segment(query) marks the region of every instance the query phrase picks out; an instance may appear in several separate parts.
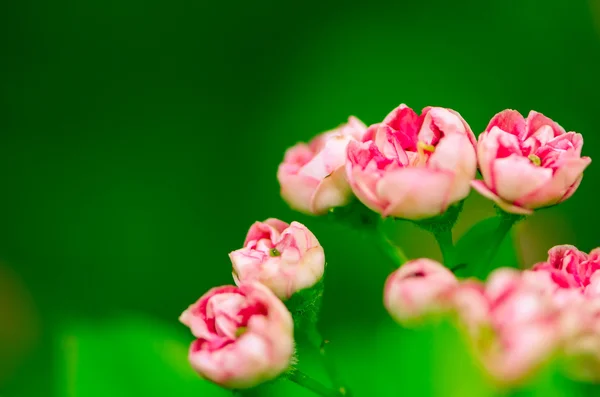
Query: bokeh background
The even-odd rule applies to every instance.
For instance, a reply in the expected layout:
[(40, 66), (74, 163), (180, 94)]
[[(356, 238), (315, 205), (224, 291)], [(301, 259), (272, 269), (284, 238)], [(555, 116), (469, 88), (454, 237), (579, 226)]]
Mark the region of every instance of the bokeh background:
[[(329, 264), (321, 327), (332, 343), (331, 350), (356, 396), (472, 396), (501, 395), (486, 380), (452, 331), (401, 329), (391, 321), (381, 305), (382, 286), (390, 267), (371, 239), (357, 231), (292, 212), (280, 199), (275, 173), (286, 147), (337, 125), (353, 114), (370, 124), (379, 121), (402, 101), (417, 109), (431, 104), (457, 109), (478, 133), (494, 114), (503, 109), (538, 110), (585, 137), (584, 155), (600, 156), (598, 120), (600, 101), (600, 0), (531, 0), (351, 2), (341, 1), (266, 2), (26, 0), (1, 4), (0, 209), (0, 396), (114, 397), (127, 396), (227, 396), (231, 394), (199, 379), (187, 366), (186, 351), (192, 335), (176, 321), (181, 311), (212, 286), (231, 283), (228, 252), (240, 247), (250, 223), (270, 217), (300, 221), (312, 228), (324, 246)], [(565, 204), (540, 212), (518, 225), (501, 254), (507, 265), (526, 266), (545, 258), (546, 249), (557, 243), (573, 243), (585, 251), (599, 245), (598, 182), (600, 167), (592, 163), (577, 194)], [(431, 237), (409, 225), (397, 224), (390, 232), (411, 256), (441, 257)], [(472, 194), (455, 231), (456, 238), (478, 220), (493, 214), (492, 204)], [(520, 391), (521, 395), (575, 395), (577, 388), (561, 388), (565, 381), (549, 374), (533, 386)], [(294, 385), (283, 382), (248, 393), (271, 396), (311, 396)], [(302, 363), (306, 371), (323, 380), (320, 369), (308, 351)]]

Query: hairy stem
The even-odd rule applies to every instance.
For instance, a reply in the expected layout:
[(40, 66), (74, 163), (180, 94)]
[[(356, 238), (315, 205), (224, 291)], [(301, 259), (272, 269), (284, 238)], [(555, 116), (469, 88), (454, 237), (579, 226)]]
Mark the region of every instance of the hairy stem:
[(300, 371), (296, 370), (290, 374), (289, 379), (300, 386), (307, 389), (320, 396), (327, 397), (339, 397), (344, 395), (323, 385), (319, 382), (307, 375)]

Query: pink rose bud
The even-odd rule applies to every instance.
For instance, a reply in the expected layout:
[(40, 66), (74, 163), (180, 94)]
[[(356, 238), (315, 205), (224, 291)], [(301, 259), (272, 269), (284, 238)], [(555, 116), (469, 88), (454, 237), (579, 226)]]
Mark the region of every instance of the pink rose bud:
[(573, 194), (581, 181), (583, 172), (592, 160), (588, 157), (581, 157), (583, 142), (582, 136), (574, 132), (566, 132), (560, 125), (539, 113), (531, 111), (526, 120), (519, 112), (512, 110), (504, 110), (493, 117), (486, 129), (479, 137), (477, 148), (477, 157), (483, 180), (476, 180), (472, 182), (473, 187), (484, 196), (492, 200), (506, 212), (518, 214), (531, 214), (534, 209), (553, 205), (564, 201)]
[(584, 293), (594, 295), (597, 287), (597, 282), (592, 283), (592, 278), (596, 274), (600, 274), (600, 248), (593, 250), (589, 255), (580, 251), (575, 247), (570, 245), (559, 245), (550, 249), (548, 253), (548, 261), (535, 264), (532, 271), (546, 273), (556, 286), (556, 288), (567, 289), (576, 289)]
[(314, 138), (309, 144), (300, 143), (287, 150), (283, 162), (279, 166), (277, 177), (281, 187), (281, 194), (284, 200), (294, 209), (304, 213), (318, 215), (326, 213), (330, 208), (347, 205), (353, 196), (345, 176), (344, 165), (346, 157), (346, 149), (349, 142), (356, 139), (360, 140), (367, 129), (361, 121), (354, 117), (350, 117), (348, 122), (331, 131), (323, 133)]
[(251, 281), (258, 281), (270, 288), (280, 299), (288, 299), (297, 291), (314, 286), (323, 276), (325, 264), (324, 250), (314, 235), (303, 225), (297, 222), (292, 222), (291, 225), (276, 219), (268, 219), (264, 222), (257, 222), (253, 224), (248, 233), (243, 248), (230, 253), (233, 269), (233, 275), (236, 283)]
[(415, 220), (437, 216), (445, 212), (450, 205), (464, 199), (469, 193), (471, 180), (475, 178), (476, 172), (475, 138), (470, 128), (456, 111), (438, 107), (426, 107), (420, 116), (403, 104), (388, 115), (382, 123), (370, 126), (361, 142), (352, 141), (348, 146), (346, 169), (347, 178), (354, 193), (366, 206), (385, 217), (390, 216)]
[(193, 368), (203, 377), (226, 388), (248, 388), (275, 378), (288, 368), (294, 352), (293, 327), (293, 320), (285, 305), (266, 287), (258, 283), (243, 283), (239, 287), (224, 286), (211, 289), (179, 316), (182, 323), (189, 327), (196, 339), (190, 346), (189, 359)]
[(437, 312), (444, 309), (444, 294), (457, 285), (458, 281), (452, 272), (437, 262), (426, 258), (422, 258), (407, 262), (389, 276), (385, 284), (384, 293), (384, 305), (393, 318), (401, 324), (409, 323), (420, 319), (424, 316)]
[(499, 382), (513, 384), (522, 381), (548, 360), (557, 347), (559, 340), (559, 315), (548, 294), (530, 278), (526, 279), (518, 271), (510, 269), (498, 269), (491, 274), (485, 286), (471, 282), (465, 283), (455, 289), (450, 299), (458, 311), (459, 316), (466, 324), (475, 346), (486, 369)]

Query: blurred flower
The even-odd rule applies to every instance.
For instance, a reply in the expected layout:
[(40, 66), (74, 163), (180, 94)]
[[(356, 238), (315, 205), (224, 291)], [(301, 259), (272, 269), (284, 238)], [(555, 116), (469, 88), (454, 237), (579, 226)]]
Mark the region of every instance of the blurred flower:
[(284, 200), (294, 209), (304, 213), (317, 215), (325, 213), (331, 208), (346, 205), (352, 197), (352, 193), (347, 183), (343, 166), (346, 158), (346, 149), (349, 142), (356, 139), (360, 140), (367, 128), (358, 118), (350, 117), (347, 123), (342, 125), (335, 129), (318, 135), (308, 144), (300, 143), (288, 149), (278, 170), (277, 177), (281, 187), (281, 194)]
[(557, 288), (573, 288), (577, 289), (583, 293), (596, 294), (598, 276), (595, 278), (592, 287), (589, 292), (586, 291), (592, 281), (592, 277), (600, 269), (600, 248), (593, 250), (589, 255), (580, 251), (575, 247), (570, 245), (560, 245), (552, 248), (548, 251), (548, 261), (535, 264), (532, 270), (535, 272), (545, 272)]
[(475, 138), (470, 128), (457, 112), (449, 109), (434, 107), (426, 107), (420, 116), (403, 104), (391, 112), (381, 123), (370, 126), (363, 138), (363, 142), (352, 141), (348, 146), (348, 159), (346, 163), (347, 178), (355, 194), (367, 207), (383, 215), (415, 220), (433, 217), (445, 212), (450, 205), (463, 199), (469, 194), (470, 182), (476, 175)]
[(561, 318), (561, 330), (563, 334), (564, 342), (563, 353), (568, 374), (573, 378), (584, 381), (600, 381), (600, 296), (590, 297), (580, 293), (572, 294), (573, 290), (560, 290), (557, 295), (565, 295), (562, 299), (563, 311)]
[(588, 157), (581, 157), (583, 142), (582, 136), (574, 132), (566, 132), (560, 125), (539, 113), (531, 111), (526, 120), (519, 112), (512, 110), (505, 110), (494, 116), (486, 129), (479, 137), (477, 148), (477, 157), (483, 180), (476, 180), (472, 182), (473, 187), (484, 196), (492, 200), (506, 212), (518, 214), (531, 214), (533, 209), (549, 206), (562, 202), (573, 194), (581, 182), (583, 171), (592, 160)]
[(445, 304), (444, 294), (459, 283), (453, 273), (438, 262), (425, 258), (408, 261), (389, 276), (385, 284), (384, 293), (384, 305), (393, 318), (400, 323), (412, 322), (444, 308)]
[(566, 368), (571, 376), (580, 380), (593, 381), (600, 381), (600, 248), (596, 248), (587, 254), (570, 245), (558, 245), (549, 250), (547, 261), (535, 265), (532, 271), (525, 272), (526, 275), (538, 275), (541, 284), (545, 282), (546, 288), (554, 303), (561, 310), (560, 323), (560, 330), (563, 340), (563, 353), (566, 359)]
[(230, 388), (249, 388), (276, 377), (288, 368), (294, 352), (293, 323), (291, 315), (281, 301), (266, 287), (258, 283), (243, 283), (239, 287), (229, 286), (216, 287), (210, 290), (180, 315), (180, 321), (191, 329), (192, 334), (197, 338), (190, 347), (189, 359), (193, 368), (203, 377), (219, 385)]
[(282, 221), (270, 218), (263, 222), (257, 222), (252, 225), (247, 235), (243, 248), (230, 253), (233, 269), (233, 275), (236, 283), (251, 281), (258, 281), (266, 285), (281, 299), (288, 299), (297, 291), (311, 287), (317, 283), (323, 276), (325, 264), (324, 250), (312, 232), (303, 225), (297, 222), (293, 222), (289, 225)]
[(471, 281), (462, 284), (451, 293), (451, 300), (474, 343), (475, 348), (488, 372), (499, 382), (510, 384), (518, 383), (524, 380), (549, 359), (558, 346), (560, 336), (558, 311), (549, 297), (535, 280), (525, 278), (516, 270), (502, 268), (493, 272), (485, 285)]

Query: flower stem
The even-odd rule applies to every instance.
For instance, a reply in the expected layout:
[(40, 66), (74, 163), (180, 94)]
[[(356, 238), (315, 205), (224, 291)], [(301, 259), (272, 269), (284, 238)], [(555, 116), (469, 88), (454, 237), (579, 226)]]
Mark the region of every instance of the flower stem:
[(395, 265), (394, 269), (395, 268), (400, 266), (409, 260), (408, 259), (403, 250), (392, 242), (387, 235), (384, 229), (382, 219), (377, 224), (376, 231), (377, 229), (377, 237), (378, 245), (385, 255), (392, 259)]
[(341, 396), (351, 396), (349, 389), (344, 384), (340, 377), (335, 364), (332, 360), (326, 353), (326, 345), (330, 342), (324, 339), (319, 332), (314, 324), (313, 324), (307, 332), (307, 335), (311, 343), (319, 352), (322, 363), (333, 386)]
[(491, 242), (489, 247), (482, 259), (475, 268), (475, 276), (482, 278), (486, 276), (490, 266), (497, 254), (502, 243), (514, 224), (524, 217), (520, 215), (509, 214), (504, 212), (500, 212), (499, 215), (500, 220), (497, 228), (492, 235), (490, 240)]
[(300, 386), (305, 388), (320, 396), (327, 397), (338, 397), (343, 395), (336, 391), (328, 388), (309, 376), (300, 371), (296, 370), (290, 374), (289, 379)]
[(442, 254), (445, 267), (452, 269), (456, 266), (456, 252), (453, 241), (452, 232), (451, 228), (445, 228), (433, 232), (436, 239), (440, 248)]

